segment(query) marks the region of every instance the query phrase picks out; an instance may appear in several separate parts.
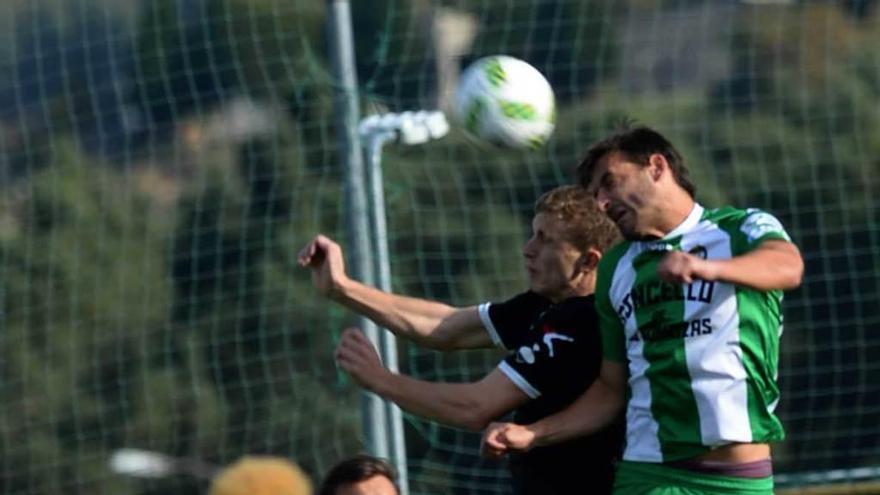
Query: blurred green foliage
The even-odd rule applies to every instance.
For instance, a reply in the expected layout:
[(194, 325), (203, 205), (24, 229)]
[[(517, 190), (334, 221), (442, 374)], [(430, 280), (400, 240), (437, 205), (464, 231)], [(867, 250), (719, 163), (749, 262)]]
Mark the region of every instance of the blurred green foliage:
[[(331, 356), (338, 332), (354, 317), (314, 295), (306, 272), (295, 267), (294, 253), (318, 231), (345, 241), (341, 163), (336, 149), (323, 3), (273, 0), (159, 0), (122, 8), (81, 0), (73, 22), (58, 23), (64, 6), (50, 1), (3, 5), (20, 24), (2, 34), (16, 41), (2, 49), (0, 82), (0, 365), (0, 493), (197, 494), (205, 484), (182, 477), (146, 482), (120, 478), (109, 471), (106, 459), (116, 447), (137, 447), (224, 464), (246, 453), (277, 454), (297, 459), (316, 479), (335, 461), (362, 450), (358, 390), (336, 371)], [(764, 207), (781, 217), (804, 253), (808, 274), (803, 287), (789, 295), (781, 370), (784, 394), (780, 409), (790, 435), (774, 455), (780, 472), (876, 464), (880, 371), (870, 358), (880, 350), (874, 306), (880, 298), (880, 57), (880, 23), (873, 2), (815, 2), (738, 10), (729, 49), (733, 56), (728, 76), (701, 87), (663, 93), (630, 93), (621, 85), (619, 29), (628, 15), (687, 7), (687, 2), (381, 2), (353, 4), (359, 75), (365, 100), (403, 110), (430, 100), (434, 74), (426, 16), (439, 5), (473, 14), (480, 26), (470, 57), (502, 52), (525, 58), (549, 74), (561, 101), (556, 135), (541, 152), (524, 154), (472, 142), (455, 129), (445, 140), (416, 148), (387, 147), (383, 158), (394, 290), (462, 305), (506, 297), (525, 286), (519, 247), (528, 236), (532, 202), (541, 192), (566, 181), (586, 147), (626, 117), (657, 127), (678, 144), (693, 170), (702, 203)], [(497, 465), (477, 458), (478, 437), (407, 416), (407, 436), (414, 493), (499, 493), (505, 486)], [(471, 352), (442, 356), (401, 343), (401, 368), (423, 378), (457, 381), (478, 378), (496, 363), (497, 352)], [(244, 96), (259, 109), (277, 109), (269, 131), (217, 138), (216, 116)]]

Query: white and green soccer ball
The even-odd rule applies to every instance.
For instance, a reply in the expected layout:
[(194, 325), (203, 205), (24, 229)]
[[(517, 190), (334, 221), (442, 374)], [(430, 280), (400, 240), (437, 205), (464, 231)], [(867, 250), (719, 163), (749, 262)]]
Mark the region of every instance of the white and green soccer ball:
[(474, 62), (463, 72), (455, 94), (454, 112), (457, 122), (470, 134), (480, 139), (508, 147), (537, 149), (544, 145), (554, 130), (556, 113), (554, 93), (546, 78), (530, 64), (509, 56), (497, 55), (482, 58)]

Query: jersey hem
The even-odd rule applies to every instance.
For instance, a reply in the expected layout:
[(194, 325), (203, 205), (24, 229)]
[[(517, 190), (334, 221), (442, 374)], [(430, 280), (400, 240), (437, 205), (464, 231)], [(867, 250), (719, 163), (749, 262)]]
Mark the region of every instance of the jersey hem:
[(507, 350), (501, 338), (499, 333), (492, 322), (489, 312), (489, 308), (492, 304), (488, 302), (479, 305), (478, 310), (480, 319), (484, 327), (491, 339), (494, 345), (497, 347)]
[(528, 396), (532, 399), (535, 399), (541, 396), (541, 393), (535, 388), (520, 374), (506, 362), (502, 361), (498, 366), (499, 370), (503, 373), (519, 388)]

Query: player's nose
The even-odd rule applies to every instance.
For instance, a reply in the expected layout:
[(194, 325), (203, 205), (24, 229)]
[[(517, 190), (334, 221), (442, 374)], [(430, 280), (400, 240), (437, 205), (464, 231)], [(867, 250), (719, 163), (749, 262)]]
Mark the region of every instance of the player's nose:
[(533, 258), (535, 255), (534, 241), (535, 237), (532, 237), (526, 241), (522, 248), (522, 253), (525, 258)]

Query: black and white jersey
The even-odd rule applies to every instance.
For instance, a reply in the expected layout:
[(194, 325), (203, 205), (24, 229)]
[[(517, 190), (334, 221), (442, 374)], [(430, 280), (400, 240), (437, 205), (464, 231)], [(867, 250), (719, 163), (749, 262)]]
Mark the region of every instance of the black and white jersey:
[[(602, 360), (601, 339), (593, 296), (568, 298), (556, 304), (532, 292), (525, 292), (503, 303), (486, 303), (479, 307), (481, 320), (494, 342), (508, 350), (509, 354), (499, 365), (499, 369), (519, 388), (532, 399), (514, 412), (514, 422), (521, 424), (529, 424), (562, 410), (584, 393), (598, 375)], [(613, 468), (622, 444), (622, 428), (615, 426), (605, 431), (566, 443), (538, 448), (512, 458), (511, 463), (515, 493), (570, 493), (574, 483), (591, 487), (590, 493), (610, 493)]]

